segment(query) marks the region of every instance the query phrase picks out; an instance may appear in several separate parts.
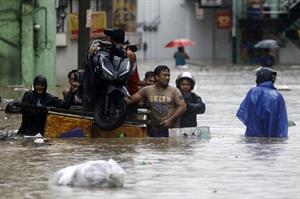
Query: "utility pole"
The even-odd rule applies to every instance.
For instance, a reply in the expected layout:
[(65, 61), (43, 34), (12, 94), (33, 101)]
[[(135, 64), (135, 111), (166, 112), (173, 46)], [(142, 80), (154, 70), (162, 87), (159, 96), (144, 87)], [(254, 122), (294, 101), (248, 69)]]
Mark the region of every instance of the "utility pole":
[(211, 61), (212, 65), (215, 65), (216, 61), (216, 15), (215, 8), (212, 8), (213, 16), (212, 31), (212, 56), (211, 54), (212, 59)]
[(106, 11), (107, 15), (107, 27), (109, 28), (113, 28), (113, 1), (111, 0), (102, 0), (101, 3), (101, 9)]
[(90, 0), (79, 0), (79, 25), (78, 44), (78, 67), (82, 67), (82, 66), (84, 59), (84, 55), (87, 51), (89, 46), (90, 40), (90, 27), (86, 27), (87, 11), (88, 10), (90, 9)]
[(236, 64), (237, 62), (237, 46), (236, 29), (236, 5), (237, 7), (236, 2), (236, 0), (232, 0), (232, 64)]

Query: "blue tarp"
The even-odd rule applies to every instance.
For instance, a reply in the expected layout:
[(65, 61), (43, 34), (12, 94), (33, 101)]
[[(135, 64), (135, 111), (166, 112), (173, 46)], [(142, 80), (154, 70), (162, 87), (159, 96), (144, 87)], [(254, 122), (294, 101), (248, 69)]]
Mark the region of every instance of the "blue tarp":
[(82, 138), (84, 137), (84, 133), (82, 129), (80, 128), (73, 128), (75, 129), (71, 129), (70, 131), (62, 133), (59, 137), (62, 138)]
[(260, 84), (253, 88), (251, 88), (247, 95), (241, 104), (237, 113), (236, 116), (245, 124), (246, 128), (245, 136), (250, 137), (287, 137), (288, 133), (288, 121), (286, 108), (284, 100), (281, 94), (276, 89), (271, 81), (267, 81)]

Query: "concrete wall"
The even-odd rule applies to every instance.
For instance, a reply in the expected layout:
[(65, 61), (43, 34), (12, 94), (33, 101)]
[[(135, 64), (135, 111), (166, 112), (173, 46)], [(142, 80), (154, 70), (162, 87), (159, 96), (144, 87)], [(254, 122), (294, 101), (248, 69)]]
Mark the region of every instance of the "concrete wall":
[(280, 63), (289, 64), (299, 64), (300, 62), (300, 49), (293, 44), (293, 43), (288, 40), (287, 40), (284, 47), (279, 49), (279, 61)]
[[(65, 47), (57, 47), (56, 50), (56, 76), (57, 84), (63, 84), (67, 82), (67, 75), (70, 70), (77, 68), (77, 55), (78, 45), (77, 40), (71, 40), (70, 35), (69, 24), (69, 20), (68, 16), (67, 16), (64, 23), (64, 28), (67, 39), (67, 46)], [(78, 13), (78, 0), (74, 0), (73, 3), (73, 13)], [(69, 15), (70, 11), (70, 4), (66, 10), (66, 11)]]
[(21, 64), (20, 60), (21, 56), (21, 37), (20, 39), (21, 32), (19, 16), (22, 14), (20, 9), (21, 1), (19, 0), (13, 0), (9, 1), (0, 2), (0, 85), (15, 84), (21, 84)]
[[(195, 1), (177, 0), (137, 0), (137, 21), (139, 25), (137, 31), (142, 32), (143, 42), (147, 43), (148, 47), (146, 54), (146, 59), (173, 59), (173, 54), (177, 49), (164, 48), (165, 44), (171, 40), (177, 38), (188, 38), (196, 42), (196, 47), (187, 47), (186, 50), (192, 60), (201, 62), (204, 64), (211, 63), (214, 58), (214, 63), (231, 63), (231, 29), (216, 29), (215, 14), (222, 10), (216, 9), (204, 9), (204, 19), (196, 19), (195, 12)], [(65, 25), (65, 31), (67, 38), (67, 47), (56, 47), (56, 79), (58, 84), (64, 84), (67, 80), (66, 76), (69, 71), (77, 67), (77, 40), (71, 40), (68, 25), (68, 18), (66, 18)], [(292, 45), (287, 45), (284, 49), (280, 49), (280, 64), (295, 62), (300, 63), (298, 56), (299, 50)], [(157, 24), (158, 31), (144, 31), (143, 25)], [(78, 14), (78, 0), (73, 0), (73, 12)], [(144, 52), (141, 50), (137, 52), (137, 59), (144, 59)], [(91, 9), (95, 11), (95, 1), (91, 1)], [(65, 10), (69, 13), (70, 6)]]
[[(54, 3), (51, 1), (39, 1), (39, 7), (33, 8), (34, 4), (30, 1), (10, 0), (12, 1), (0, 1), (0, 38), (2, 38), (0, 42), (0, 65), (1, 67), (0, 80), (0, 85), (15, 84), (32, 85), (33, 77), (37, 74), (43, 74), (47, 77), (49, 86), (52, 86), (55, 82), (55, 56), (56, 52), (55, 39), (55, 12)], [(40, 27), (34, 30), (34, 25)]]
[[(64, 29), (67, 39), (67, 46), (63, 47), (57, 47), (56, 50), (56, 76), (57, 84), (65, 84), (67, 81), (67, 76), (68, 72), (78, 67), (77, 61), (78, 47), (78, 40), (73, 40), (70, 38), (69, 21), (69, 20), (68, 16), (67, 16), (64, 23)], [(74, 13), (78, 13), (79, 12), (78, 7), (78, 0), (73, 0), (72, 8), (72, 12)], [(91, 4), (90, 4), (92, 11), (96, 11), (96, 1), (92, 0), (90, 0)], [(70, 3), (65, 11), (69, 14), (70, 12)], [(99, 5), (101, 8), (101, 0), (99, 1)]]
[(38, 43), (34, 53), (35, 63), (35, 67), (34, 76), (38, 74), (44, 74), (47, 78), (49, 86), (54, 86), (56, 82), (56, 74), (55, 72), (56, 68), (55, 63), (56, 47), (55, 43), (56, 21), (56, 17), (55, 6), (53, 2), (49, 1), (39, 1), (39, 8), (34, 9), (34, 14), (33, 23), (40, 25), (40, 29), (38, 32)]
[[(157, 23), (158, 31), (144, 31), (142, 25), (136, 30), (142, 32), (143, 42), (147, 43), (148, 49), (146, 52), (146, 59), (173, 59), (173, 55), (177, 48), (164, 48), (166, 43), (176, 38), (188, 38), (196, 42), (195, 47), (187, 47), (186, 50), (192, 60), (198, 61), (211, 62), (214, 57), (215, 62), (221, 61), (222, 63), (231, 61), (231, 49), (230, 30), (226, 29), (216, 29), (215, 25), (214, 10), (210, 9), (204, 9), (204, 19), (196, 19), (195, 12), (195, 2), (191, 2), (183, 0), (137, 0), (137, 20), (138, 24), (143, 24), (148, 25)], [(65, 32), (67, 36), (67, 47), (57, 47), (56, 64), (56, 77), (59, 84), (66, 82), (66, 76), (69, 71), (77, 67), (77, 40), (71, 40), (68, 25), (68, 17), (65, 22)], [(73, 12), (78, 12), (78, 0), (73, 1)], [(144, 59), (144, 55), (143, 51), (138, 51), (137, 54), (138, 59)], [(91, 9), (95, 10), (95, 1), (91, 1)], [(69, 6), (66, 11), (69, 13)]]
[(56, 52), (56, 76), (57, 84), (60, 84), (68, 82), (67, 81), (67, 76), (68, 72), (72, 70), (77, 68), (77, 48), (78, 50), (77, 40), (72, 40), (69, 38), (69, 34), (67, 34), (67, 42), (68, 46), (66, 47), (57, 47)]

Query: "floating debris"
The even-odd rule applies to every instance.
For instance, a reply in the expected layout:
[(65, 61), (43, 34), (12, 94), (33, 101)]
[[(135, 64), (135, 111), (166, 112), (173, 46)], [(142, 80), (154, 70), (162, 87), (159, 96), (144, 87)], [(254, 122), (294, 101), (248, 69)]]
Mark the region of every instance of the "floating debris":
[(40, 144), (44, 143), (44, 139), (42, 138), (38, 138), (34, 140), (35, 143)]
[(289, 87), (286, 85), (278, 85), (276, 86), (278, 90), (283, 91), (290, 91), (291, 90), (290, 87)]
[(289, 127), (294, 126), (296, 126), (296, 123), (294, 121), (290, 120), (288, 120), (288, 125)]
[(1, 129), (0, 134), (0, 140), (9, 140), (17, 138), (19, 138), (19, 135), (17, 134), (18, 130), (12, 130), (2, 131)]
[(125, 171), (120, 166), (117, 162), (110, 158), (108, 161), (103, 160), (91, 161), (84, 163), (67, 167), (60, 170), (54, 173), (52, 177), (48, 180), (51, 184), (68, 186), (83, 187), (123, 187), (125, 179)]
[(190, 138), (194, 138), (208, 140), (211, 138), (210, 130), (208, 126), (201, 126), (199, 127), (195, 127), (177, 128), (170, 128), (169, 131), (169, 137), (179, 137)]
[(4, 98), (0, 100), (2, 101), (2, 102), (6, 104), (10, 102), (11, 102), (15, 101), (12, 99), (8, 99)]
[(14, 91), (28, 91), (29, 89), (22, 87), (16, 87), (15, 86)]

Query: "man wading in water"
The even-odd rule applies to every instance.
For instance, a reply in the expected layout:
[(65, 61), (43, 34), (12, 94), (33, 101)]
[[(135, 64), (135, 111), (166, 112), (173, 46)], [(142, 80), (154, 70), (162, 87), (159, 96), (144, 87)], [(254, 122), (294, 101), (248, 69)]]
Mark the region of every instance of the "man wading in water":
[[(72, 89), (66, 97), (65, 101), (46, 92), (47, 90), (47, 79), (43, 75), (39, 75), (34, 78), (33, 86), (34, 90), (28, 91), (24, 93), (22, 100), (22, 104), (40, 107), (44, 107), (49, 106), (60, 108), (65, 108), (65, 109), (69, 108), (72, 101), (74, 97), (75, 93)], [(20, 129), (18, 130), (18, 134), (33, 136), (39, 133), (43, 134), (44, 126), (46, 121), (47, 113), (46, 108), (45, 110), (36, 108), (36, 109), (24, 106), (21, 111), (22, 115), (22, 123)]]
[(145, 87), (140, 90), (129, 98), (125, 98), (128, 104), (135, 104), (143, 100), (147, 101), (152, 114), (150, 114), (151, 124), (148, 130), (150, 137), (168, 137), (168, 128), (180, 128), (180, 118), (186, 110), (186, 105), (183, 99), (181, 92), (176, 87), (169, 86), (170, 76), (170, 69), (166, 66), (160, 65), (155, 68), (154, 73), (156, 82), (154, 85)]

